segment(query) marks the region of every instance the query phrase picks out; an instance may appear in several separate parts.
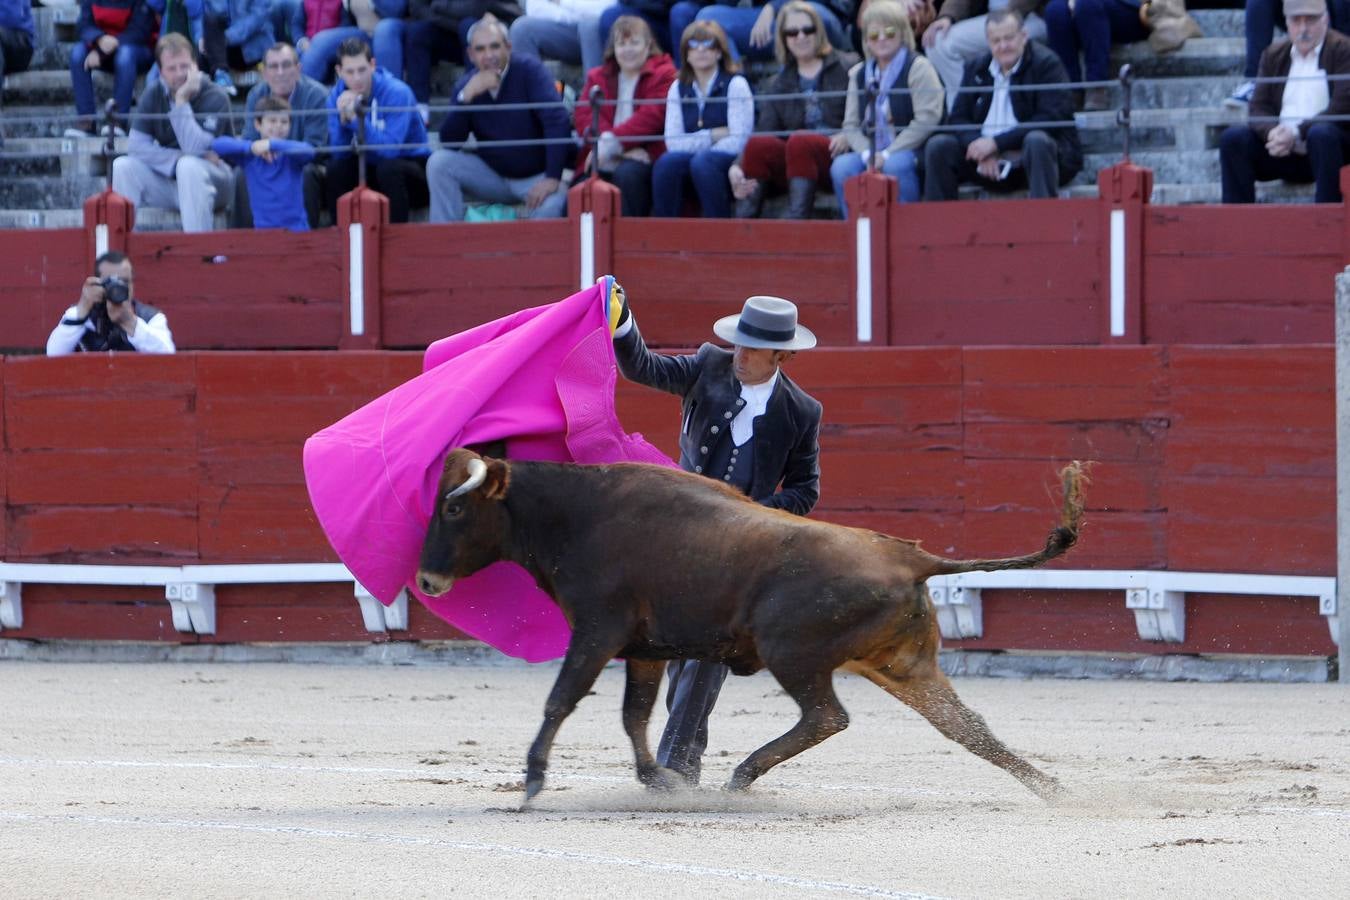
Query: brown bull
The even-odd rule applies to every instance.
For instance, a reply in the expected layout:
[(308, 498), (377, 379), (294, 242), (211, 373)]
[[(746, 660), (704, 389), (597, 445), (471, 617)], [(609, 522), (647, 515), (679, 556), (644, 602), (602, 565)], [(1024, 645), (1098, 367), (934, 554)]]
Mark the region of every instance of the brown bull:
[(1013, 775), (1045, 799), (1059, 792), (1058, 783), (1003, 746), (978, 714), (965, 707), (938, 666), (939, 631), (924, 581), (934, 575), (1033, 567), (1061, 554), (1076, 541), (1082, 510), (1080, 467), (1075, 463), (1061, 472), (1065, 495), (1061, 521), (1039, 553), (1003, 559), (949, 560), (924, 552), (917, 543), (770, 510), (708, 479), (672, 469), (636, 464), (585, 466), (486, 459), (461, 448), (448, 456), (438, 490), (438, 503), (422, 551), (417, 582), (423, 593), (439, 597), (459, 579), (502, 559), (518, 563), (557, 602), (574, 632), (527, 760), (526, 800), (540, 792), (556, 731), (615, 656), (628, 661), (622, 722), (634, 748), (638, 780), (656, 788), (680, 784), (677, 774), (658, 766), (647, 745), (647, 726), (666, 660), (688, 658), (720, 661), (742, 676), (766, 667), (801, 707), (801, 719), (789, 731), (753, 752), (735, 771), (726, 787), (743, 790), (767, 770), (847, 727), (848, 717), (833, 689), (832, 672), (841, 667), (864, 676), (919, 712), (946, 736)]

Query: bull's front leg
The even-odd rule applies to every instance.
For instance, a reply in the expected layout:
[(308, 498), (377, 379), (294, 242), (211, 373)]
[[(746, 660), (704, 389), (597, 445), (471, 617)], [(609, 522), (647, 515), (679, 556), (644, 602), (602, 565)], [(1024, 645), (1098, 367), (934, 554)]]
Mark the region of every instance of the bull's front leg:
[(560, 671), (546, 703), (544, 718), (541, 728), (528, 753), (525, 786), (527, 803), (542, 790), (552, 744), (562, 723), (591, 688), (606, 664), (618, 649), (612, 642), (586, 638), (575, 630)]
[(676, 773), (659, 765), (651, 753), (648, 742), (648, 726), (651, 713), (658, 695), (665, 662), (660, 660), (639, 660), (629, 658), (627, 662), (627, 681), (623, 707), (623, 726), (633, 746), (638, 781), (651, 788), (671, 791), (684, 782)]

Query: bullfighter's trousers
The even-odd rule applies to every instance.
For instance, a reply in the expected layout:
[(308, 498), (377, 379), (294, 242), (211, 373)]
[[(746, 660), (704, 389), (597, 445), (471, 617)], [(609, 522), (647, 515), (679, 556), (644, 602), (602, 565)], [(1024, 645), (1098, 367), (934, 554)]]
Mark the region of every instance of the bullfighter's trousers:
[(700, 660), (675, 660), (667, 666), (670, 683), (667, 696), (668, 721), (658, 746), (657, 757), (659, 765), (673, 770), (693, 784), (698, 784), (701, 770), (701, 759), (708, 742), (708, 720), (729, 670), (726, 665)]

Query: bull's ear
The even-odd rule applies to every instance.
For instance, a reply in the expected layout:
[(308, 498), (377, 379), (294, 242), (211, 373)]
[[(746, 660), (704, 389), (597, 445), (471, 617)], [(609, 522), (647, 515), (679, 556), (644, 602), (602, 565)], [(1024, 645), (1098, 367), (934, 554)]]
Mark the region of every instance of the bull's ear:
[(506, 461), (497, 459), (484, 459), (488, 467), (487, 475), (482, 488), (483, 494), (486, 498), (500, 500), (505, 498), (508, 489), (510, 477), (510, 466)]

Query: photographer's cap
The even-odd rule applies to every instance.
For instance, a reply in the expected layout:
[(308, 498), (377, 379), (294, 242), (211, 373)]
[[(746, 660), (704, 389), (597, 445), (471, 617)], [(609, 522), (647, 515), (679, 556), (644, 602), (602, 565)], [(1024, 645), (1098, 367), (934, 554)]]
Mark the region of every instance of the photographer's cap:
[(816, 336), (808, 329), (798, 324), (798, 311), (795, 304), (783, 298), (761, 295), (751, 297), (746, 300), (741, 314), (724, 317), (714, 324), (713, 331), (719, 337), (733, 345), (756, 349), (803, 350), (816, 346)]

